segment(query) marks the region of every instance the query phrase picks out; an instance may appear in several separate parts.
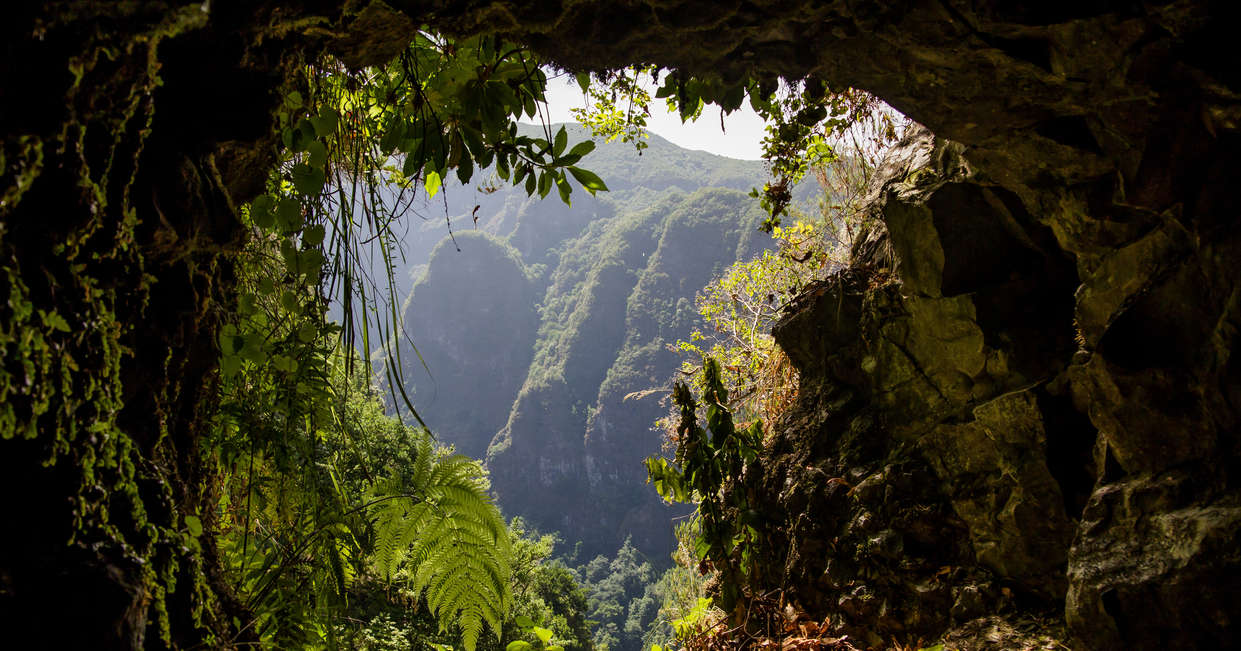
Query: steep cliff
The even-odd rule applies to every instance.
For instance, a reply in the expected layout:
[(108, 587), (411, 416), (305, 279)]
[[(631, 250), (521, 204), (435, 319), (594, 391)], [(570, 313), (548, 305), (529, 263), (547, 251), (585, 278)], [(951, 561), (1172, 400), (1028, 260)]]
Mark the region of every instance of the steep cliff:
[(1238, 247), (1236, 233), (1203, 241), (1190, 233), (1180, 210), (1151, 215), (1120, 245), (1067, 251), (1080, 206), (1033, 190), (1024, 199), (992, 181), (971, 159), (971, 149), (918, 131), (909, 137), (873, 187), (871, 208), (881, 224), (856, 248), (853, 268), (807, 291), (774, 331), (802, 375), (800, 398), (767, 451), (763, 480), (773, 535), (765, 539), (766, 579), (861, 641), (947, 636), (952, 648), (1041, 648), (1053, 640), (1089, 648), (1228, 648), (1238, 643), (1230, 623), (1238, 607), (1241, 508), (1235, 490), (1237, 375), (1229, 354), (1236, 331), (1236, 274), (1223, 269)]
[(569, 542), (581, 540), (584, 557), (613, 552), (630, 535), (639, 549), (660, 559), (672, 548), (670, 512), (646, 486), (640, 460), (659, 451), (662, 436), (651, 428), (664, 409), (655, 398), (625, 402), (629, 392), (662, 388), (680, 361), (665, 345), (687, 336), (694, 319), (693, 295), (715, 272), (753, 249), (760, 214), (752, 199), (734, 190), (711, 188), (689, 194), (669, 193), (645, 211), (594, 224), (564, 251), (542, 304), (542, 318), (534, 358), (508, 420), (492, 442), (487, 461), (500, 502), (509, 513), (523, 515), (543, 529), (561, 531)]
[(531, 359), (538, 320), (539, 282), (530, 276), (520, 255), (510, 246), (483, 232), (467, 231), (457, 235), (455, 243), (445, 238), (433, 251), (425, 273), (413, 287), (413, 298), (407, 307), (403, 321), (405, 332), (417, 335), (416, 347), (405, 346), (403, 361), (407, 392), (424, 420), (435, 425), (435, 437), (454, 446), (462, 453), (481, 459), (494, 433), (507, 421), (508, 409), (520, 388)]

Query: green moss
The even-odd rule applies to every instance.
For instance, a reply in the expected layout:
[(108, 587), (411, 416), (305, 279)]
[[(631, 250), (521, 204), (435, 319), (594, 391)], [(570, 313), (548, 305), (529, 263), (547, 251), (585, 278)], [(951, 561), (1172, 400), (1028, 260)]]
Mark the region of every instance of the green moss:
[[(64, 101), (68, 110), (55, 145), (29, 134), (5, 141), (0, 157), (4, 170), (0, 214), (12, 215), (44, 171), (46, 151), (72, 164), (79, 198), (59, 198), (90, 216), (71, 226), (17, 236), (0, 225), (0, 274), (7, 289), (0, 292), (0, 346), (5, 360), (0, 366), (0, 439), (36, 441), (43, 466), (71, 471), (70, 509), (50, 517), (68, 515), (69, 542), (92, 550), (128, 571), (125, 583), (136, 604), (154, 612), (151, 620), (164, 644), (172, 644), (173, 634), (166, 598), (178, 589), (178, 567), (191, 570), (195, 625), (202, 627), (204, 611), (215, 607), (213, 593), (204, 583), (200, 545), (182, 529), (173, 492), (173, 464), (160, 461), (173, 453), (162, 442), (151, 457), (119, 423), (126, 393), (123, 370), (133, 353), (125, 343), (147, 308), (153, 277), (136, 241), (139, 218), (129, 196), (154, 114), (153, 93), (160, 83), (159, 41), (205, 25), (207, 15), (197, 6), (171, 12), (148, 30), (119, 43), (113, 36), (97, 33), (87, 38), (81, 54), (67, 61), (72, 80)], [(161, 403), (170, 404), (176, 389), (152, 387)], [(103, 152), (88, 149), (88, 135), (104, 141)], [(45, 258), (25, 254), (34, 245), (54, 254)], [(47, 206), (23, 206), (25, 219)]]

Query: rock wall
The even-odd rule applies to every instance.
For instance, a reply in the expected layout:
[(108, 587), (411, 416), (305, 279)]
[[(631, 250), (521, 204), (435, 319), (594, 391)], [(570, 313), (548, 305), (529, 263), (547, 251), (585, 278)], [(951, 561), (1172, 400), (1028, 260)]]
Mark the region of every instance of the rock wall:
[(1237, 326), (1237, 274), (1221, 267), (1238, 250), (1238, 234), (1223, 229), (1210, 243), (1193, 237), (1181, 211), (1166, 212), (1127, 243), (1069, 251), (1064, 234), (1083, 218), (1071, 191), (1025, 189), (1026, 199), (995, 182), (971, 157), (972, 149), (918, 129), (907, 138), (872, 187), (871, 208), (879, 223), (856, 248), (853, 268), (809, 290), (774, 331), (802, 375), (801, 398), (768, 451), (764, 476), (770, 522), (768, 583), (792, 588), (794, 597), (844, 631), (866, 641), (946, 637), (960, 648), (1041, 648), (1056, 641), (1089, 649), (1227, 648), (1239, 643), (1231, 626), (1240, 605), (1241, 538), (1236, 485), (1236, 366), (1229, 361)]

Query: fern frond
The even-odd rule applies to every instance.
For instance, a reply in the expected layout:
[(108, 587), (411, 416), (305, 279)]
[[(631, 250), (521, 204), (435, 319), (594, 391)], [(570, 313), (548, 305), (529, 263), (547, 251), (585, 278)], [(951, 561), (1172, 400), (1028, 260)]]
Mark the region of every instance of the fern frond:
[(463, 646), (469, 651), (474, 649), (485, 622), (498, 634), (511, 600), (510, 582), (513, 553), (504, 520), (486, 492), (481, 466), (475, 461), (459, 455), (436, 455), (428, 436), (422, 435), (417, 442), (413, 479), (398, 491), (394, 485), (377, 486), (373, 493), (374, 567), (388, 579), (395, 575), (402, 562), (408, 569), (413, 590), (424, 597), (443, 630), (455, 623), (461, 627)]

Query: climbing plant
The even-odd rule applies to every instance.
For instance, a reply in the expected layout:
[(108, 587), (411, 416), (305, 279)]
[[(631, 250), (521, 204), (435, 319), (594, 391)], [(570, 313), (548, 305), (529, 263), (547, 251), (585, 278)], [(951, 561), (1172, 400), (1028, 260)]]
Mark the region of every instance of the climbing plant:
[(702, 570), (719, 573), (721, 605), (727, 613), (734, 611), (750, 581), (754, 567), (753, 547), (762, 526), (762, 515), (756, 510), (746, 485), (757, 480), (757, 457), (761, 446), (762, 426), (758, 421), (745, 428), (737, 427), (728, 408), (728, 394), (721, 381), (719, 363), (708, 357), (704, 361), (702, 405), (705, 409), (706, 428), (699, 424), (699, 402), (695, 400), (686, 384), (678, 382), (673, 388), (673, 399), (680, 412), (680, 421), (675, 431), (676, 452), (674, 460), (657, 457), (648, 458), (645, 463), (649, 478), (658, 493), (667, 501), (696, 503), (701, 531), (693, 543)]
[[(536, 116), (546, 85), (545, 75), (527, 51), (490, 37), (456, 41), (421, 32), (402, 55), (386, 67), (351, 72), (328, 60), (313, 63), (287, 92), (276, 117), (282, 151), (264, 192), (241, 210), (252, 237), (241, 259), (236, 306), (220, 331), (221, 415), (215, 434), (204, 443), (204, 453), (215, 456), (224, 488), (217, 534), (252, 621), (235, 625), (272, 646), (330, 644), (339, 630), (333, 623), (356, 576), (402, 577), (446, 629), (460, 627), (462, 645), (473, 650), (485, 625), (499, 637), (509, 604), (511, 549), (508, 535), (475, 462), (434, 451), (429, 434), (358, 418), (353, 401), (371, 400), (369, 366), (346, 349), (381, 349), (391, 406), (406, 406), (413, 420), (426, 426), (402, 389), (393, 276), (400, 252), (394, 229), (414, 195), (436, 196), (451, 172), (464, 184), (482, 169), (544, 197), (555, 187), (562, 201), (570, 201), (570, 177), (590, 193), (607, 190), (603, 180), (576, 164), (595, 147), (589, 141), (570, 146), (565, 128), (541, 138), (517, 134), (516, 119)], [(378, 254), (386, 278), (371, 278), (366, 256)], [(343, 324), (330, 323), (325, 316), (333, 301), (343, 307)], [(344, 472), (340, 464), (347, 458), (362, 477)], [(409, 467), (395, 469), (383, 460), (404, 459)], [(388, 441), (375, 450), (373, 438), (382, 434)]]

